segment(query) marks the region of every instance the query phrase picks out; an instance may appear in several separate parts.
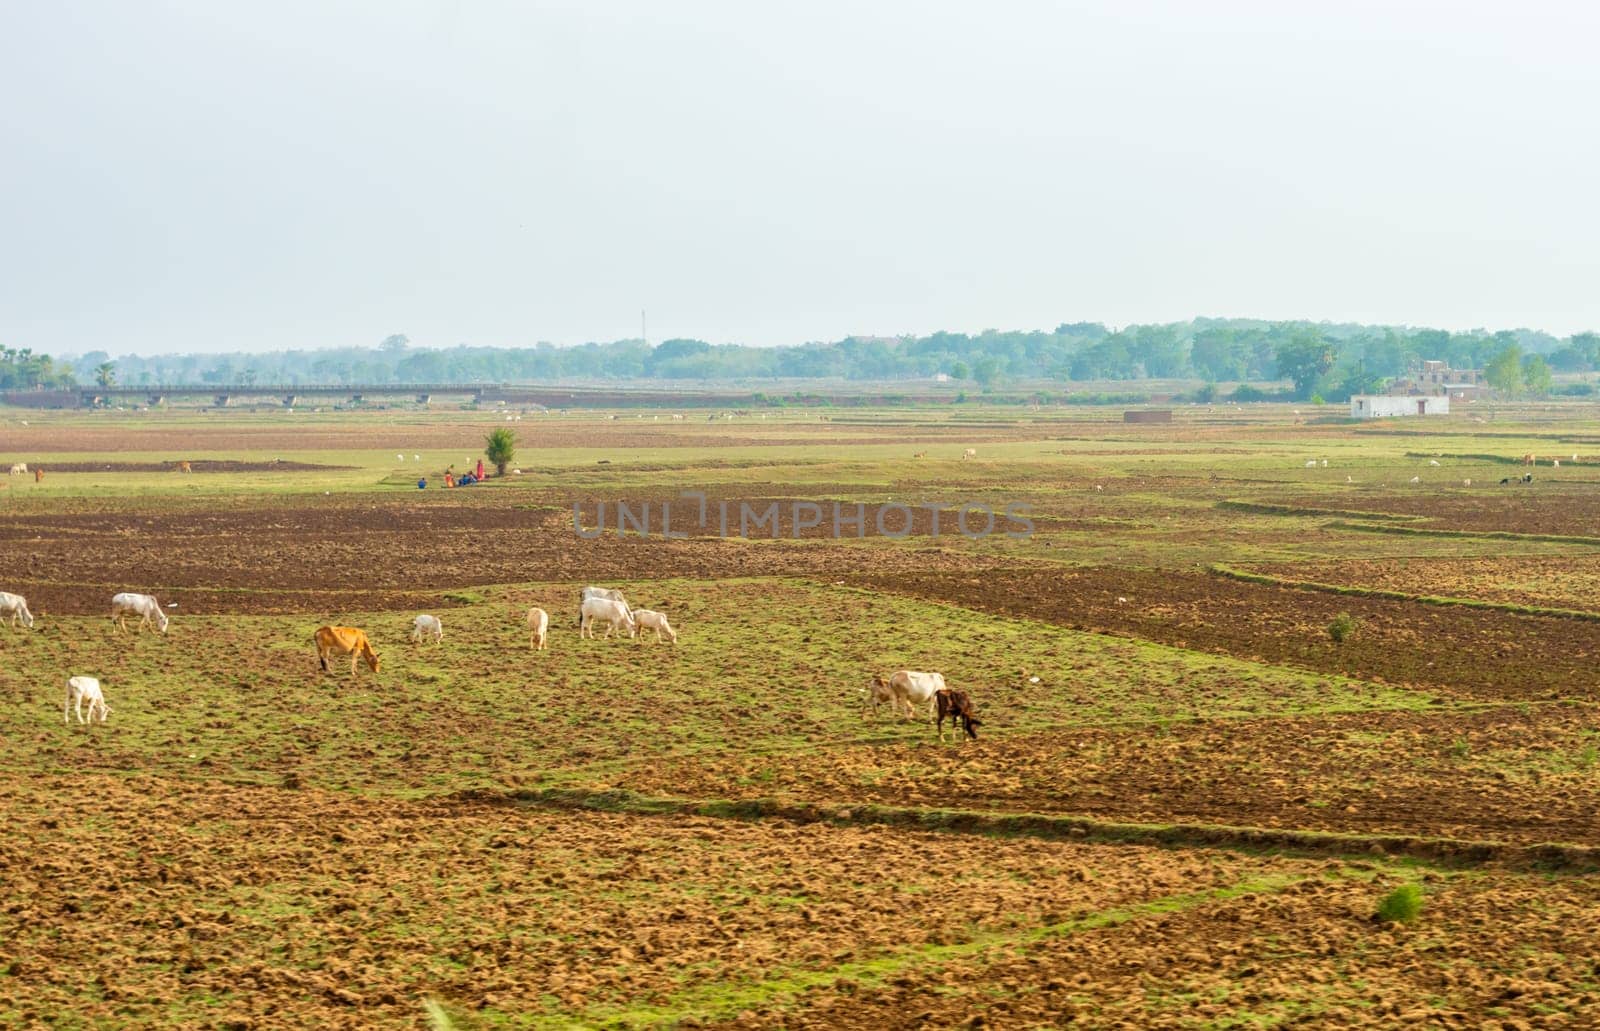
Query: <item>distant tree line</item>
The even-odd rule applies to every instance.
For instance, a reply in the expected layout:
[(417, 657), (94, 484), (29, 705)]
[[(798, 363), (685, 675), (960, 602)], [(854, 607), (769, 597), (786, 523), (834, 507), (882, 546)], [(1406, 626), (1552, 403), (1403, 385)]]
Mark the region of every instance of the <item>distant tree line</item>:
[(0, 389), (7, 390), (42, 388), (69, 388), (77, 384), (70, 367), (58, 364), (49, 356), (35, 354), (29, 349), (14, 349), (0, 346)]
[[(357, 384), (563, 382), (635, 380), (677, 383), (821, 379), (883, 382), (944, 376), (969, 389), (1096, 380), (1197, 379), (1208, 383), (1290, 381), (1295, 397), (1340, 400), (1354, 393), (1376, 391), (1415, 361), (1438, 358), (1457, 368), (1485, 368), (1494, 384), (1512, 394), (1548, 393), (1552, 373), (1600, 370), (1600, 336), (1585, 332), (1564, 339), (1534, 330), (1450, 332), (1441, 330), (1311, 322), (1197, 318), (1188, 322), (1130, 326), (1116, 331), (1095, 322), (1064, 323), (1049, 331), (937, 332), (927, 336), (863, 337), (785, 347), (760, 347), (671, 338), (652, 347), (637, 339), (570, 346), (415, 348), (404, 335), (389, 336), (376, 347), (223, 354), (182, 354), (112, 359), (104, 350), (82, 355), (74, 363), (83, 384)], [(45, 384), (62, 369), (45, 365), (14, 385)]]

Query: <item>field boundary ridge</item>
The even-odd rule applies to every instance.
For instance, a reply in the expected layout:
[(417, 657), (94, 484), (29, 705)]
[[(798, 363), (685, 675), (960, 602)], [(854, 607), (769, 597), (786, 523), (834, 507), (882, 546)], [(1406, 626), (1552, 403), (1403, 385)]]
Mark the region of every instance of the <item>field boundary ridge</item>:
[(1361, 587), (1291, 579), (1236, 568), (1217, 563), (1209, 566), (1207, 571), (1216, 576), (1248, 583), (1348, 596), (1405, 601), (1444, 607), (1462, 607), (1502, 611), (1518, 615), (1596, 622), (1600, 622), (1600, 612), (1526, 605), (1517, 603), (1447, 596), (1424, 595), (1386, 589)]
[(1522, 844), (1422, 836), (1198, 824), (1143, 824), (1100, 820), (1088, 817), (1027, 812), (898, 807), (870, 804), (787, 802), (771, 799), (696, 799), (648, 796), (622, 789), (555, 788), (504, 792), (475, 788), (456, 795), (462, 800), (549, 810), (590, 811), (646, 816), (694, 816), (751, 821), (775, 819), (800, 824), (825, 822), (841, 826), (880, 825), (912, 830), (1076, 841), (1084, 843), (1226, 848), (1250, 851), (1275, 850), (1320, 855), (1408, 858), (1445, 864), (1474, 866), (1496, 864), (1532, 869), (1592, 872), (1600, 869), (1600, 847), (1559, 843)]

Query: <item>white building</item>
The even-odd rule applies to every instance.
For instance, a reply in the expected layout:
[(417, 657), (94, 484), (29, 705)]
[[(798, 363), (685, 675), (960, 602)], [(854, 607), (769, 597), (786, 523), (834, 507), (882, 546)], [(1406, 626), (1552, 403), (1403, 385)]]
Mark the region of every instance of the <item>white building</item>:
[(1350, 398), (1350, 417), (1360, 419), (1407, 416), (1438, 415), (1449, 414), (1450, 397), (1443, 395), (1429, 396), (1360, 395), (1355, 395)]

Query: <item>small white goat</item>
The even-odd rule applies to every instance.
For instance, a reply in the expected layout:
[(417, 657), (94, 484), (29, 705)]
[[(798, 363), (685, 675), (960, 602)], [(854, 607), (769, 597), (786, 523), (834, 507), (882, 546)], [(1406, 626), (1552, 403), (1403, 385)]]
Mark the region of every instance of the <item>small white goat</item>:
[(438, 617), (425, 614), (417, 616), (414, 620), (410, 638), (412, 644), (418, 644), (427, 639), (431, 639), (436, 643), (442, 642), (442, 624)]

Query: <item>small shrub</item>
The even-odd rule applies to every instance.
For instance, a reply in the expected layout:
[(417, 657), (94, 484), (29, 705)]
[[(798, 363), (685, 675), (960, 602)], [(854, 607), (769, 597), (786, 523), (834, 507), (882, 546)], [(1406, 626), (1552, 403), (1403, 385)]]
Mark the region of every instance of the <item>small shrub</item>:
[(1340, 612), (1331, 622), (1328, 627), (1328, 632), (1334, 643), (1342, 643), (1354, 633), (1357, 625), (1355, 620), (1348, 612)]
[(1379, 902), (1376, 915), (1378, 920), (1387, 923), (1408, 923), (1415, 919), (1420, 913), (1423, 906), (1423, 891), (1419, 884), (1406, 884), (1394, 889)]
[(1470, 743), (1465, 737), (1458, 737), (1452, 743), (1449, 750), (1451, 756), (1455, 758), (1466, 758), (1470, 753), (1471, 748)]

